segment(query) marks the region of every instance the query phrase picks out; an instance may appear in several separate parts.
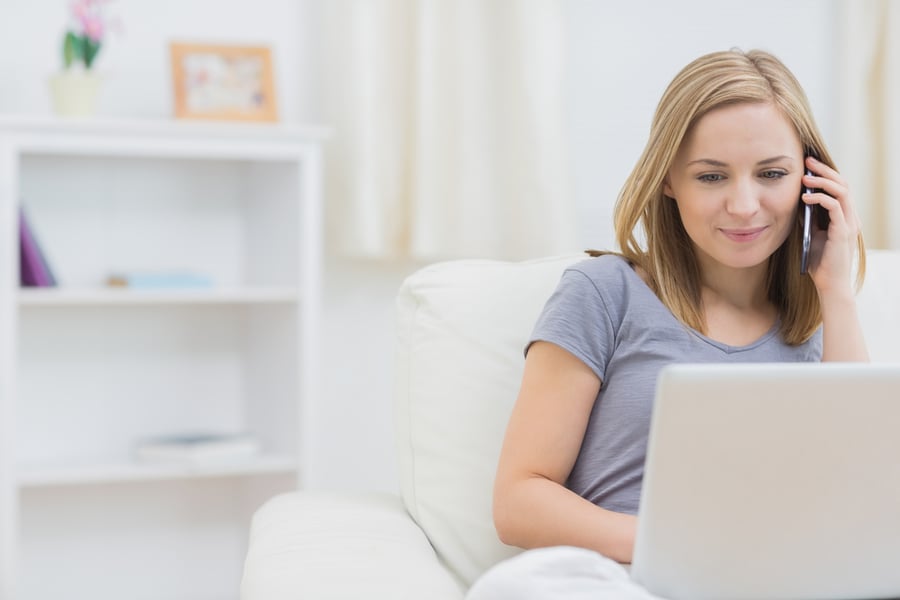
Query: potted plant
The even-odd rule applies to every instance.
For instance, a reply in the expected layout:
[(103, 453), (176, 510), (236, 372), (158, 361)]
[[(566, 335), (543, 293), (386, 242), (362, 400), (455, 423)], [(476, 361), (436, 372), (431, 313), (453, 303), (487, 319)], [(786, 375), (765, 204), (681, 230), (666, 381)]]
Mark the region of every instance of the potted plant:
[(96, 71), (95, 62), (104, 42), (104, 37), (108, 30), (104, 9), (109, 0), (71, 0), (70, 5), (70, 14), (69, 23), (63, 37), (62, 51), (63, 69), (52, 77), (50, 83), (54, 109), (57, 114), (68, 116), (86, 116), (94, 113), (100, 85), (100, 77)]

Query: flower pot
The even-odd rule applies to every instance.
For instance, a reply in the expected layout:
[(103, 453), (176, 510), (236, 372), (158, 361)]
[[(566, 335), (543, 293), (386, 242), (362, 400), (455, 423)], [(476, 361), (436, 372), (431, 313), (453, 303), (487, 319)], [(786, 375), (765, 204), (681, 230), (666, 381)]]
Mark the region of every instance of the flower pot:
[(90, 116), (96, 112), (96, 106), (101, 80), (100, 76), (91, 71), (66, 70), (50, 77), (50, 88), (54, 112), (61, 116)]

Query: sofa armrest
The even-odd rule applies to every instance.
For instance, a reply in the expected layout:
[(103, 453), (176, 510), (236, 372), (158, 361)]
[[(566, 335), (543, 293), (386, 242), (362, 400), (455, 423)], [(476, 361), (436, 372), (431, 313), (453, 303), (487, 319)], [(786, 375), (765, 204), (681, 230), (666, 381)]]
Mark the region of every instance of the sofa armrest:
[(279, 495), (266, 502), (253, 516), (241, 588), (241, 600), (336, 600), (340, 599), (397, 600), (401, 599), (462, 600), (465, 590), (441, 563), (423, 532), (408, 515), (399, 497), (378, 493), (355, 494), (299, 491)]

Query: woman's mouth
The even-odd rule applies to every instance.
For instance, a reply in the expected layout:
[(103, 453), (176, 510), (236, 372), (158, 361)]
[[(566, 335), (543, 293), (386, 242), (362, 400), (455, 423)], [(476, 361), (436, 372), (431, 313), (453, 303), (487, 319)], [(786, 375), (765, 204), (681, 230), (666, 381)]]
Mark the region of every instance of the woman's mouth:
[(768, 227), (762, 226), (763, 227), (745, 228), (721, 228), (720, 230), (726, 237), (735, 242), (749, 242), (759, 238)]

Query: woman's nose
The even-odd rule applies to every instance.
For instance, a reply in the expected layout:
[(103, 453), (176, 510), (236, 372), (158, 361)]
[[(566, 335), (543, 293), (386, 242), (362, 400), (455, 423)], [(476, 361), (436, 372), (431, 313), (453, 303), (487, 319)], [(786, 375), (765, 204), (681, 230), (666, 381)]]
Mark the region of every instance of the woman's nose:
[(729, 190), (729, 194), (726, 200), (726, 210), (731, 214), (738, 216), (749, 216), (754, 214), (759, 210), (760, 204), (757, 188), (751, 182), (739, 182)]

